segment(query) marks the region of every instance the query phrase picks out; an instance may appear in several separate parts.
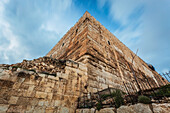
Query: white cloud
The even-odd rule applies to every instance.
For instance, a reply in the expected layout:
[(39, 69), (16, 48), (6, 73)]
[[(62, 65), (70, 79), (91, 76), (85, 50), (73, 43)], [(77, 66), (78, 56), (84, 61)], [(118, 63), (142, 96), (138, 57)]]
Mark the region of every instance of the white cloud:
[(5, 1), (7, 0), (1, 0), (0, 3), (0, 64), (3, 63), (14, 63), (21, 62), (23, 58), (24, 59), (31, 59), (43, 56), (57, 43), (61, 37), (71, 26), (75, 24), (75, 18), (80, 16), (79, 15), (79, 14), (71, 0), (53, 0), (49, 1), (45, 0), (35, 0), (37, 1), (31, 0), (26, 0), (22, 1), (18, 0), (12, 1), (14, 0)]
[(139, 6), (140, 8), (142, 4), (141, 0), (127, 0), (129, 1), (125, 0), (110, 0), (110, 15), (111, 15), (113, 19), (120, 21), (122, 25), (127, 25), (129, 22), (129, 17)]
[(107, 1), (108, 0), (97, 0), (98, 4), (97, 4), (99, 8), (103, 8), (105, 4)]
[[(26, 53), (26, 49), (25, 48), (21, 48), (20, 46), (20, 42), (18, 41), (18, 37), (13, 33), (10, 27), (10, 25), (6, 20), (4, 14), (5, 8), (5, 4), (6, 4), (10, 1), (4, 0), (2, 1), (0, 1), (0, 18), (1, 16), (0, 21), (0, 39), (2, 44), (0, 44), (0, 55), (1, 61), (4, 61), (4, 63), (8, 63), (12, 62), (9, 60), (12, 59), (10, 60), (21, 60), (20, 57), (25, 57), (29, 54), (23, 54), (23, 55), (19, 52), (23, 52), (25, 51)], [(11, 54), (14, 57), (11, 59)], [(7, 43), (2, 43), (5, 42)]]
[[(54, 32), (60, 35), (61, 36), (68, 30), (73, 23), (73, 19), (72, 19), (69, 17), (73, 14), (75, 17), (77, 14), (77, 13), (72, 6), (72, 0), (60, 0), (56, 1), (54, 0), (51, 4), (51, 12), (48, 11), (47, 13), (48, 13), (47, 15), (51, 17), (49, 18), (47, 18), (45, 22), (41, 25), (40, 29), (46, 30), (52, 32)], [(71, 8), (73, 11), (70, 12)]]

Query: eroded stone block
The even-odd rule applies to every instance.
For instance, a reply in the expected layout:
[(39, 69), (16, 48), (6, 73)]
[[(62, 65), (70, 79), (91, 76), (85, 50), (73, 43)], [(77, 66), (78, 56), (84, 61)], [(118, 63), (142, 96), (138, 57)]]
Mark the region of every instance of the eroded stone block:
[(45, 109), (46, 108), (37, 106), (36, 108), (35, 106), (33, 113), (45, 113)]
[(46, 98), (47, 97), (47, 93), (45, 92), (43, 92), (37, 91), (35, 97), (38, 98)]
[(5, 113), (7, 110), (9, 106), (10, 105), (0, 104), (0, 113)]
[(16, 104), (18, 100), (19, 97), (13, 96), (11, 96), (9, 102), (7, 103), (12, 104)]

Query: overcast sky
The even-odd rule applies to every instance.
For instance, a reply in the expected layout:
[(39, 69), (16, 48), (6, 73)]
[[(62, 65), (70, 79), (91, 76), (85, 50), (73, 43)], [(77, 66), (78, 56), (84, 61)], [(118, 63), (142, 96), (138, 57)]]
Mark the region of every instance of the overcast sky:
[(41, 56), (45, 56), (52, 48), (62, 37), (78, 20), (82, 16), (86, 10), (100, 22), (120, 40), (128, 47), (134, 52), (139, 48), (138, 54), (144, 61), (153, 65), (159, 73), (161, 72), (165, 72), (170, 70), (170, 0), (0, 0), (0, 64), (4, 63), (8, 63), (8, 64), (20, 62), (24, 59), (28, 59), (29, 60), (37, 58)]

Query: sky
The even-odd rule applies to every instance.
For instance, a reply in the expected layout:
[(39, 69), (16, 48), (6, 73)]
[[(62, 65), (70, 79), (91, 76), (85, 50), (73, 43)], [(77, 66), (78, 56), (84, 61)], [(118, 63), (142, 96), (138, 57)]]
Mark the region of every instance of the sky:
[(23, 59), (31, 60), (46, 55), (62, 37), (80, 18), (83, 14), (87, 11), (93, 16), (112, 33), (121, 41), (135, 53), (138, 48), (138, 56), (142, 58), (146, 63), (152, 64), (159, 73), (166, 72), (170, 71), (170, 0), (0, 0), (0, 64), (11, 64), (19, 62), (22, 62)]

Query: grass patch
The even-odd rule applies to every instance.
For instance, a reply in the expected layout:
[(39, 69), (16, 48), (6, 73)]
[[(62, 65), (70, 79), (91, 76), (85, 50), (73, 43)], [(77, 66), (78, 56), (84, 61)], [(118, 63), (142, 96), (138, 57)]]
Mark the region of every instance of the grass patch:
[(124, 100), (122, 96), (122, 94), (120, 90), (116, 90), (115, 93), (114, 97), (115, 101), (115, 107), (118, 108), (122, 105), (124, 104)]

